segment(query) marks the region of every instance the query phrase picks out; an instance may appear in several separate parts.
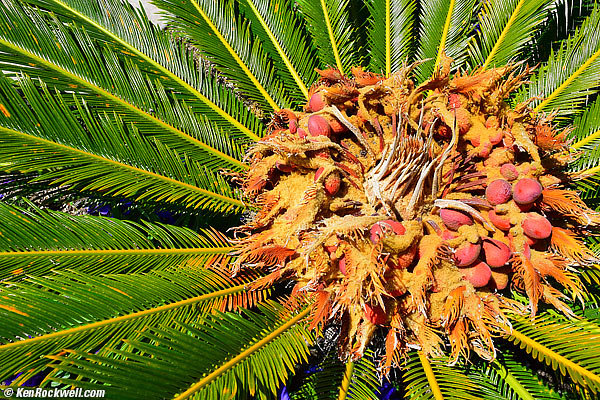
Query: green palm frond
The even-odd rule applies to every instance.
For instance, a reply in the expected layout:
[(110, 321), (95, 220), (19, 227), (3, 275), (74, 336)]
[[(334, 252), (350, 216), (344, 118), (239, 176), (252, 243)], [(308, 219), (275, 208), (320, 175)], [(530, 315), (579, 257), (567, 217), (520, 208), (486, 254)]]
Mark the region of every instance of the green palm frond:
[(499, 360), (484, 365), (482, 371), (492, 384), (497, 387), (502, 394), (508, 399), (535, 400), (564, 400), (568, 398), (564, 393), (560, 393), (545, 384), (533, 370), (519, 361), (515, 354), (507, 350), (504, 350)]
[(160, 80), (167, 89), (177, 91), (179, 99), (184, 100), (194, 111), (202, 114), (234, 136), (255, 140), (261, 135), (262, 127), (260, 121), (249, 112), (233, 94), (218, 84), (217, 80), (200, 71), (192, 53), (187, 50), (184, 44), (176, 43), (167, 32), (163, 32), (148, 21), (147, 17), (142, 15), (126, 2), (107, 0), (21, 0), (53, 13), (60, 17), (61, 21), (69, 23), (73, 21), (79, 26), (83, 26), (94, 39), (104, 42), (120, 53), (120, 58), (129, 60), (137, 65), (142, 72), (154, 80)]
[(406, 392), (406, 398), (413, 400), (435, 399), (436, 400), (453, 399), (476, 400), (486, 398), (486, 393), (493, 392), (494, 388), (491, 383), (473, 380), (465, 373), (458, 368), (454, 368), (448, 365), (449, 361), (447, 358), (434, 359), (430, 360), (420, 352), (410, 353), (411, 358), (407, 361), (402, 379)]
[(281, 81), (272, 79), (275, 73), (271, 62), (263, 50), (260, 42), (252, 38), (247, 21), (235, 17), (234, 1), (230, 0), (219, 1), (203, 0), (176, 1), (168, 0), (161, 0), (154, 3), (159, 7), (178, 18), (170, 18), (170, 23), (176, 28), (181, 36), (191, 41), (211, 62), (215, 64), (224, 75), (233, 82), (242, 93), (254, 102), (258, 103), (263, 110), (277, 111), (281, 108), (290, 107), (291, 103), (289, 96), (285, 93)]
[(573, 121), (573, 126), (574, 128), (570, 135), (572, 142), (571, 146), (575, 149), (580, 150), (592, 150), (597, 147), (600, 136), (600, 99), (597, 99), (579, 116)]
[(471, 42), (469, 51), (472, 67), (480, 66), (484, 69), (497, 66), (502, 66), (519, 58), (526, 46), (531, 43), (535, 32), (534, 28), (542, 24), (547, 17), (550, 8), (555, 1), (549, 0), (519, 0), (503, 1), (485, 1), (478, 17), (479, 23), (476, 38)]
[[(167, 96), (159, 82), (154, 84), (145, 78), (136, 66), (127, 59), (123, 66), (109, 47), (97, 48), (85, 31), (65, 26), (56, 20), (46, 18), (36, 11), (17, 2), (8, 1), (0, 4), (0, 46), (5, 52), (0, 57), (0, 66), (5, 73), (19, 73), (24, 70), (31, 76), (39, 77), (61, 90), (75, 91), (89, 103), (117, 113), (124, 119), (135, 123), (142, 134), (156, 136), (174, 149), (190, 151), (190, 156), (206, 164), (230, 164), (232, 168), (240, 170), (245, 167), (240, 161), (240, 150), (237, 145), (223, 135), (219, 141), (214, 141), (214, 128), (203, 119), (199, 119), (185, 106)], [(21, 29), (27, 31), (28, 35), (21, 35)]]
[[(275, 393), (279, 385), (287, 378), (295, 363), (306, 360), (312, 335), (300, 322), (308, 313), (307, 309), (297, 314), (291, 313), (275, 302), (268, 302), (257, 307), (260, 312), (243, 310), (239, 313), (219, 313), (205, 318), (200, 325), (176, 320), (161, 327), (147, 330), (138, 340), (127, 340), (128, 350), (114, 350), (120, 359), (99, 356), (79, 351), (73, 352), (71, 357), (56, 357), (62, 362), (61, 369), (81, 376), (109, 384), (110, 395), (121, 399), (158, 398), (170, 397), (177, 392), (176, 399), (194, 398), (215, 399), (227, 397), (267, 399)], [(79, 382), (57, 378), (62, 382), (79, 386)], [(144, 385), (132, 381), (132, 376), (144, 380)]]
[(34, 207), (26, 209), (0, 203), (0, 224), (3, 228), (0, 237), (0, 280), (24, 274), (31, 276), (48, 273), (52, 270), (74, 270), (90, 274), (124, 273), (143, 272), (181, 266), (189, 262), (202, 264), (212, 259), (227, 263), (226, 254), (232, 250), (224, 237), (217, 232), (203, 231), (198, 233), (184, 228), (156, 224), (127, 222), (109, 218), (89, 216), (73, 216), (59, 212), (38, 209)]
[(568, 374), (576, 383), (589, 387), (596, 394), (600, 389), (600, 350), (600, 344), (597, 339), (600, 335), (600, 327), (594, 324), (584, 320), (564, 322), (550, 316), (536, 317), (535, 323), (522, 317), (517, 317), (513, 324), (513, 332), (509, 339), (531, 354), (535, 358), (548, 364), (555, 370), (559, 370), (564, 375)]
[(370, 70), (383, 72), (387, 75), (398, 70), (409, 58), (412, 54), (414, 42), (413, 34), (416, 3), (411, 0), (371, 0), (367, 3), (371, 15), (369, 23), (369, 42), (371, 53)]
[(596, 6), (592, 13), (572, 35), (561, 43), (557, 51), (552, 53), (547, 63), (541, 67), (528, 86), (517, 97), (517, 101), (525, 101), (531, 98), (536, 98), (533, 103), (536, 110), (548, 112), (555, 111), (559, 120), (570, 121), (576, 115), (581, 113), (588, 96), (596, 93), (598, 89), (600, 70), (600, 7)]
[[(19, 86), (25, 95), (26, 103), (6, 78), (0, 78), (0, 102), (4, 108), (0, 120), (0, 124), (3, 135), (0, 141), (0, 149), (10, 157), (10, 162), (1, 167), (4, 171), (41, 172), (40, 179), (53, 179), (55, 184), (67, 184), (86, 190), (95, 190), (112, 196), (131, 196), (142, 199), (166, 202), (180, 201), (188, 207), (234, 212), (244, 207), (243, 203), (236, 197), (228, 183), (221, 177), (184, 156), (179, 155), (156, 140), (151, 144), (141, 139), (135, 126), (128, 127), (124, 124), (115, 124), (107, 118), (95, 119), (85, 105), (77, 104), (77, 113), (72, 112), (59, 95), (52, 96), (43, 85), (41, 94), (29, 78), (19, 79)], [(77, 118), (82, 118), (83, 127)]]
[(73, 271), (64, 271), (48, 277), (34, 277), (5, 284), (1, 291), (0, 312), (2, 319), (0, 326), (0, 336), (3, 342), (0, 346), (0, 375), (3, 381), (18, 372), (26, 372), (20, 379), (21, 383), (47, 366), (48, 360), (41, 356), (58, 353), (64, 349), (88, 351), (102, 347), (101, 354), (109, 354), (107, 348), (120, 345), (125, 338), (137, 338), (141, 331), (164, 324), (176, 318), (183, 322), (192, 322), (202, 315), (219, 309), (224, 310), (241, 305), (250, 306), (262, 299), (264, 293), (260, 291), (247, 293), (244, 289), (248, 279), (239, 278), (233, 279), (207, 268), (221, 261), (216, 257), (197, 264), (190, 263), (184, 268), (175, 268), (143, 274), (113, 274), (100, 277)]
[(575, 149), (583, 152), (570, 166), (570, 171), (580, 171), (585, 175), (592, 175), (583, 182), (577, 182), (578, 188), (583, 191), (583, 198), (589, 199), (597, 197), (598, 192), (594, 183), (598, 178), (598, 172), (600, 172), (600, 147), (597, 145), (600, 144), (600, 100), (595, 100), (581, 115), (577, 116), (573, 122), (574, 129), (571, 133), (571, 137), (573, 142), (571, 146)]
[(420, 22), (418, 27), (419, 39), (416, 55), (418, 60), (429, 60), (418, 66), (414, 72), (419, 81), (423, 81), (430, 76), (439, 65), (442, 53), (454, 59), (453, 68), (459, 68), (465, 61), (467, 56), (472, 22), (471, 21), (475, 6), (475, 0), (460, 1), (432, 0), (426, 0), (421, 3), (421, 8), (419, 18)]
[(326, 358), (318, 366), (317, 371), (311, 374), (305, 381), (301, 387), (289, 395), (292, 400), (302, 400), (312, 398), (317, 398), (321, 400), (339, 400), (352, 399), (356, 400), (369, 399), (377, 399), (379, 380), (376, 375), (376, 370), (371, 358), (371, 352), (367, 351), (365, 356), (355, 362), (341, 363), (334, 352), (330, 352)]
[(306, 19), (310, 33), (314, 43), (318, 50), (319, 57), (323, 66), (331, 66), (337, 68), (344, 74), (348, 74), (352, 66), (360, 65), (362, 60), (357, 58), (356, 46), (356, 29), (350, 23), (349, 9), (350, 5), (349, 0), (298, 0), (299, 9)]
[(248, 18), (251, 23), (250, 27), (254, 35), (261, 40), (266, 53), (272, 58), (275, 64), (275, 74), (284, 85), (290, 97), (294, 99), (297, 105), (304, 104), (308, 98), (308, 87), (317, 77), (314, 68), (318, 66), (317, 61), (308, 42), (300, 20), (293, 8), (293, 2), (289, 0), (281, 0), (274, 4), (268, 0), (236, 0), (244, 17)]

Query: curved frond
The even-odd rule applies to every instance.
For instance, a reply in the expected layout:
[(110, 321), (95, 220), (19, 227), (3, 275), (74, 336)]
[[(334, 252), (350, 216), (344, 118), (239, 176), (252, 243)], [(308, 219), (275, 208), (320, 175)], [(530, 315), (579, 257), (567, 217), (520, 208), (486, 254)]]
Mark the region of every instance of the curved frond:
[[(241, 314), (231, 313), (208, 316), (199, 324), (184, 323), (177, 321), (144, 332), (138, 340), (127, 341), (129, 348), (125, 350), (114, 350), (122, 359), (113, 359), (79, 351), (73, 352), (71, 357), (57, 357), (62, 363), (56, 368), (111, 385), (111, 394), (121, 399), (158, 398), (171, 397), (173, 393), (179, 393), (174, 399), (184, 399), (192, 396), (209, 399), (215, 399), (238, 395), (244, 397), (246, 393), (255, 398), (264, 399), (275, 393), (280, 383), (284, 381), (293, 369), (294, 364), (306, 360), (312, 336), (301, 321), (308, 315), (308, 308), (295, 314), (272, 302), (257, 306), (258, 312), (242, 310)], [(58, 378), (52, 380), (67, 383), (75, 383), (69, 380)], [(152, 373), (153, 379), (146, 380)], [(143, 385), (133, 385), (144, 381)]]
[(38, 209), (34, 207), (25, 209), (0, 203), (0, 258), (0, 280), (25, 274), (30, 276), (48, 273), (52, 270), (76, 270), (87, 274), (129, 273), (163, 269), (184, 265), (188, 262), (201, 263), (210, 260), (224, 257), (231, 249), (223, 236), (216, 232), (204, 231), (199, 233), (183, 228), (147, 223), (141, 224), (109, 218), (89, 216), (73, 216), (59, 212)]
[(91, 36), (98, 40), (105, 42), (120, 53), (121, 58), (127, 58), (153, 79), (159, 79), (166, 88), (178, 92), (178, 96), (197, 112), (201, 113), (235, 136), (258, 141), (262, 128), (259, 120), (251, 114), (231, 92), (219, 86), (215, 79), (200, 71), (192, 54), (181, 44), (175, 42), (168, 33), (151, 24), (148, 19), (126, 2), (107, 0), (19, 0), (38, 6), (59, 16), (63, 22), (72, 22), (84, 26)]
[(372, 352), (367, 351), (363, 357), (356, 361), (344, 363), (340, 362), (335, 352), (330, 352), (324, 360), (317, 366), (316, 371), (310, 374), (305, 380), (301, 387), (290, 394), (290, 398), (294, 400), (302, 400), (312, 398), (318, 398), (319, 400), (372, 399), (377, 399), (378, 388), (380, 384), (379, 380), (376, 374), (376, 368), (371, 359)]
[(268, 0), (237, 0), (243, 15), (251, 21), (251, 32), (260, 39), (267, 53), (274, 61), (276, 67), (275, 71), (278, 78), (284, 84), (289, 95), (299, 105), (304, 104), (308, 98), (308, 87), (316, 80), (317, 76), (314, 69), (318, 64), (311, 47), (307, 40), (300, 20), (294, 10), (292, 0), (281, 0), (275, 4)]
[(413, 28), (416, 7), (416, 3), (411, 0), (371, 0), (367, 2), (370, 13), (369, 26), (368, 30), (371, 58), (370, 69), (376, 72), (384, 72), (388, 76), (399, 69), (412, 53), (413, 41)]
[(473, 400), (485, 398), (486, 391), (493, 390), (493, 386), (489, 383), (473, 380), (457, 367), (448, 365), (449, 360), (446, 358), (434, 359), (429, 359), (421, 352), (414, 352), (409, 354), (413, 357), (406, 364), (402, 380), (406, 388), (406, 398), (411, 400), (432, 399), (438, 400), (451, 399), (458, 399)]
[(469, 50), (472, 67), (480, 66), (484, 69), (503, 66), (519, 57), (524, 49), (534, 38), (535, 28), (544, 22), (550, 9), (556, 1), (550, 0), (494, 0), (483, 2), (478, 19), (479, 23), (477, 33), (471, 42)]
[(417, 60), (429, 60), (418, 66), (415, 71), (418, 81), (424, 81), (432, 75), (439, 64), (443, 53), (454, 60), (453, 68), (459, 68), (466, 60), (468, 49), (468, 43), (470, 39), (471, 20), (475, 7), (475, 0), (460, 1), (450, 0), (426, 0), (421, 3), (419, 30), (418, 30), (420, 39), (416, 54)]
[(579, 172), (588, 178), (582, 182), (577, 183), (578, 188), (582, 190), (583, 194), (582, 197), (588, 199), (598, 197), (598, 189), (594, 182), (597, 181), (600, 170), (600, 100), (596, 100), (580, 115), (576, 117), (573, 123), (574, 129), (571, 133), (571, 137), (573, 141), (571, 146), (582, 153), (570, 166), (570, 171)]
[(4, 381), (16, 372), (25, 372), (18, 380), (22, 382), (45, 367), (48, 361), (41, 356), (51, 355), (68, 348), (73, 350), (90, 351), (101, 348), (100, 354), (109, 354), (108, 348), (121, 344), (124, 338), (137, 338), (141, 331), (169, 322), (175, 317), (183, 321), (195, 321), (200, 316), (215, 310), (224, 310), (241, 305), (248, 306), (262, 300), (264, 292), (245, 292), (244, 288), (249, 279), (239, 278), (233, 279), (207, 268), (226, 260), (225, 255), (195, 265), (191, 263), (184, 268), (178, 268), (141, 274), (108, 275), (100, 277), (72, 271), (63, 271), (51, 276), (40, 278), (33, 277), (5, 284), (1, 290), (0, 311), (2, 318), (0, 325), (0, 375)]
[(287, 108), (291, 106), (290, 99), (284, 91), (281, 82), (272, 78), (275, 73), (271, 62), (264, 52), (261, 42), (252, 38), (248, 23), (241, 18), (236, 18), (233, 1), (193, 0), (183, 1), (161, 0), (154, 3), (167, 12), (166, 16), (171, 24), (177, 29), (180, 36), (194, 44), (208, 59), (218, 67), (220, 72), (234, 83), (245, 96), (259, 104), (264, 111), (277, 111), (282, 107)]
[(513, 334), (508, 338), (537, 359), (549, 365), (555, 370), (559, 370), (564, 375), (568, 374), (575, 382), (588, 387), (596, 393), (600, 390), (600, 358), (596, 355), (600, 354), (600, 327), (584, 320), (563, 322), (549, 316), (535, 318), (535, 323), (518, 316), (513, 324)]
[(569, 38), (562, 42), (558, 50), (552, 53), (547, 63), (541, 67), (531, 81), (531, 84), (519, 93), (517, 101), (525, 101), (530, 98), (536, 98), (532, 103), (537, 111), (557, 112), (557, 119), (569, 120), (580, 113), (588, 96), (598, 91), (600, 68), (600, 6), (597, 5), (590, 16), (583, 23)]
[(71, 111), (59, 95), (51, 96), (43, 84), (41, 94), (31, 80), (25, 77), (19, 80), (19, 86), (25, 95), (24, 100), (4, 76), (0, 81), (0, 102), (3, 106), (0, 118), (0, 147), (4, 156), (2, 169), (6, 171), (43, 172), (38, 179), (53, 179), (53, 184), (70, 185), (80, 189), (91, 190), (114, 196), (125, 196), (164, 202), (178, 201), (187, 207), (234, 212), (244, 207), (227, 182), (221, 177), (185, 157), (181, 156), (156, 140), (152, 144), (141, 139), (135, 126), (127, 127), (123, 124), (116, 124), (107, 118), (96, 119), (84, 105), (77, 103), (77, 113)]
[(299, 11), (304, 15), (310, 33), (314, 43), (317, 48), (322, 67), (327, 66), (335, 67), (344, 74), (348, 74), (352, 66), (359, 65), (361, 62), (356, 51), (356, 28), (350, 24), (349, 15), (349, 0), (298, 0)]
[[(501, 359), (486, 365), (482, 370), (488, 380), (499, 389), (505, 398), (517, 400), (566, 400), (567, 397), (548, 386), (541, 379), (536, 372), (519, 361), (517, 356), (508, 350), (503, 350)], [(493, 399), (499, 397), (491, 397)]]
[(24, 70), (31, 76), (38, 77), (60, 90), (75, 91), (90, 104), (104, 108), (109, 112), (117, 112), (124, 120), (134, 123), (143, 135), (157, 136), (164, 143), (177, 150), (186, 149), (192, 158), (209, 165), (228, 163), (236, 170), (247, 168), (240, 162), (241, 152), (237, 145), (224, 137), (216, 143), (208, 125), (194, 117), (187, 107), (172, 99), (164, 93), (163, 87), (158, 81), (155, 85), (144, 78), (138, 68), (128, 60), (122, 65), (110, 48), (99, 49), (84, 31), (63, 25), (55, 19), (49, 20), (34, 10), (11, 0), (0, 3), (0, 49), (5, 50), (0, 56), (0, 66), (4, 72), (16, 74)]

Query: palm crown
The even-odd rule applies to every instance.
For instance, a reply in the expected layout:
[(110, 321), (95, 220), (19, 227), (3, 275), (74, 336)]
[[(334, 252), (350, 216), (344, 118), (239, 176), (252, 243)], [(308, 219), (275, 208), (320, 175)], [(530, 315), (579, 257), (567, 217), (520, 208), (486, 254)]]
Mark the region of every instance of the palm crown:
[[(445, 56), (453, 58), (452, 71), (486, 70), (518, 61), (540, 65), (508, 101), (515, 106), (531, 98), (534, 112), (553, 114), (556, 127), (574, 127), (567, 132), (579, 157), (565, 167), (571, 175), (583, 178), (571, 184), (591, 206), (596, 205), (600, 111), (597, 95), (600, 72), (600, 6), (590, 4), (576, 7), (550, 0), (473, 1), (349, 0), (154, 0), (169, 23), (164, 31), (151, 24), (142, 13), (118, 0), (1, 0), (0, 5), (0, 147), (4, 197), (0, 205), (0, 271), (2, 275), (0, 369), (4, 383), (16, 387), (40, 376), (45, 387), (105, 388), (107, 398), (272, 398), (286, 382), (294, 398), (376, 398), (380, 384), (377, 360), (383, 341), (376, 337), (362, 358), (340, 362), (331, 347), (330, 326), (310, 330), (311, 298), (290, 300), (288, 285), (252, 285), (270, 272), (263, 268), (244, 268), (233, 277), (226, 268), (236, 261), (231, 242), (224, 232), (249, 216), (248, 199), (234, 180), (250, 171), (244, 157), (249, 146), (272, 131), (271, 117), (283, 109), (299, 110), (308, 102), (312, 84), (321, 78), (317, 70), (332, 66), (347, 76), (357, 64), (387, 77), (419, 59), (411, 75), (418, 85), (435, 75)], [(598, 290), (599, 275), (592, 261), (576, 267), (587, 288), (580, 302), (567, 302), (573, 314), (567, 317), (543, 306), (534, 319), (511, 314), (512, 333), (494, 339), (499, 354), (491, 363), (473, 359), (449, 366), (447, 357), (427, 357), (421, 350), (409, 351), (389, 376), (407, 398), (516, 399), (593, 398), (600, 389)], [(65, 212), (65, 203), (110, 204), (114, 218)], [(174, 224), (161, 224), (155, 211), (168, 210), (175, 215)], [(527, 305), (528, 299), (515, 290), (505, 296)], [(590, 236), (588, 254), (593, 258), (597, 240)], [(308, 373), (300, 366), (317, 362), (316, 372)]]

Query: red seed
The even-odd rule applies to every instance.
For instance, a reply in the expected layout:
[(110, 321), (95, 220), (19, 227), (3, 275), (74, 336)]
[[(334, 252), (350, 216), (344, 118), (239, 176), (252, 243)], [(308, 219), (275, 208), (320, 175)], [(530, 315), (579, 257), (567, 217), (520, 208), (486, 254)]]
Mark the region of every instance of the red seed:
[(396, 264), (391, 266), (392, 268), (399, 269), (405, 269), (409, 267), (412, 263), (418, 250), (418, 246), (414, 245), (399, 255)]
[(454, 109), (457, 108), (462, 107), (462, 102), (459, 94), (454, 93), (450, 93), (448, 97), (448, 101), (450, 109)]
[(390, 231), (398, 235), (403, 235), (406, 230), (404, 226), (400, 222), (393, 220), (389, 219), (375, 223), (370, 230), (370, 239), (373, 244), (377, 244), (386, 233)]
[(512, 193), (512, 189), (511, 184), (507, 181), (503, 179), (496, 179), (489, 184), (486, 189), (486, 197), (489, 202), (494, 205), (502, 204), (508, 201), (511, 197)]
[(325, 179), (324, 185), (325, 191), (329, 196), (333, 196), (337, 193), (340, 188), (341, 184), (341, 180), (340, 176), (337, 172), (333, 171), (335, 172), (330, 173)]
[(499, 229), (503, 231), (507, 231), (509, 230), (511, 226), (509, 217), (507, 216), (498, 215), (494, 210), (490, 210), (488, 213), (489, 218), (493, 225)]
[(456, 231), (460, 226), (473, 224), (473, 218), (469, 215), (463, 212), (451, 209), (442, 209), (440, 212), (440, 216), (447, 228)]
[(312, 112), (316, 112), (321, 110), (322, 109), (326, 106), (323, 96), (321, 93), (314, 93), (309, 100), (308, 111)]
[(505, 289), (508, 285), (511, 271), (510, 267), (502, 267), (504, 268), (495, 269), (491, 271), (491, 277), (489, 283), (489, 285), (492, 289), (501, 290)]
[(347, 272), (346, 261), (345, 257), (341, 257), (338, 262), (338, 266), (340, 271), (343, 275), (347, 275)]
[(543, 239), (547, 238), (551, 235), (552, 231), (552, 226), (550, 222), (544, 217), (536, 213), (529, 213), (523, 222), (522, 227), (525, 234), (531, 238), (536, 239)]
[(480, 243), (474, 244), (467, 242), (459, 246), (454, 253), (454, 257), (455, 265), (460, 267), (469, 265), (473, 263), (477, 259), (481, 251), (481, 247)]
[(483, 248), (485, 259), (488, 265), (492, 268), (498, 268), (504, 266), (509, 260), (511, 256), (511, 252), (509, 247), (504, 243), (498, 240), (494, 239), (485, 239), (483, 243)]
[(298, 136), (302, 139), (303, 139), (307, 137), (307, 135), (304, 129), (300, 128), (298, 128), (297, 131)]
[(336, 244), (337, 245), (325, 246), (325, 250), (329, 253), (330, 257), (332, 260), (336, 258), (335, 255), (336, 252), (339, 246)]
[(446, 125), (444, 124), (442, 124), (438, 127), (437, 134), (444, 138), (450, 138), (452, 137), (452, 133), (450, 128)]
[(460, 134), (463, 135), (468, 132), (471, 127), (470, 114), (466, 109), (462, 108), (457, 108), (454, 110), (456, 114), (456, 121), (459, 131)]
[(479, 261), (465, 268), (461, 268), (460, 270), (462, 273), (464, 278), (470, 282), (474, 287), (479, 288), (487, 285), (491, 277), (491, 270), (489, 266), (483, 261)]
[(314, 137), (319, 136), (331, 136), (331, 128), (327, 120), (323, 117), (319, 115), (311, 115), (308, 120), (308, 128), (310, 135)]
[(444, 230), (441, 235), (443, 240), (450, 240), (455, 238), (459, 235), (455, 232), (447, 230)]
[(525, 204), (520, 204), (516, 203), (517, 207), (519, 208), (521, 212), (526, 212), (530, 210), (533, 206), (533, 203)]
[(489, 139), (492, 145), (495, 145), (501, 142), (503, 138), (504, 134), (503, 131), (499, 130), (497, 130), (491, 135), (490, 135)]
[(493, 115), (488, 117), (485, 123), (486, 128), (498, 128), (499, 126), (499, 122), (497, 117)]
[(345, 125), (341, 123), (336, 119), (331, 119), (329, 122), (331, 129), (334, 133), (339, 134), (346, 132), (349, 129)]
[(523, 178), (516, 183), (513, 190), (513, 196), (516, 203), (521, 204), (528, 204), (532, 203), (538, 199), (542, 191), (542, 187), (540, 183), (536, 180), (529, 178)]
[(289, 122), (289, 127), (290, 133), (294, 134), (296, 133), (298, 128), (297, 121), (298, 120), (292, 119)]
[(368, 304), (365, 304), (365, 317), (372, 323), (378, 325), (384, 325), (387, 321), (387, 315), (381, 306), (372, 306)]
[(516, 169), (515, 165), (511, 163), (506, 163), (501, 166), (500, 173), (501, 173), (503, 177), (510, 181), (517, 179), (519, 175), (518, 171)]
[(314, 179), (315, 183), (319, 178), (323, 172), (324, 171), (324, 167), (319, 167), (315, 173)]
[(294, 170), (295, 169), (294, 165), (292, 165), (284, 164), (283, 162), (279, 161), (277, 161), (275, 165), (277, 169), (283, 172), (290, 172)]

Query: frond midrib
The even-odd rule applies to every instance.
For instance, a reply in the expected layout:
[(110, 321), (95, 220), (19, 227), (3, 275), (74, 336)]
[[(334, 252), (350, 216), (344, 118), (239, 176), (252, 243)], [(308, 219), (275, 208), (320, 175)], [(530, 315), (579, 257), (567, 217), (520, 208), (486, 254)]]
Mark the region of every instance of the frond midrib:
[(229, 288), (202, 295), (160, 306), (117, 317), (112, 318), (58, 331), (43, 335), (0, 345), (0, 352), (30, 344), (55, 339), (73, 334), (97, 329), (106, 326), (120, 323), (167, 311), (220, 297), (224, 297), (245, 290), (247, 284), (241, 284)]
[(166, 130), (171, 132), (207, 152), (233, 165), (242, 169), (247, 169), (248, 166), (236, 159), (212, 147), (148, 113), (128, 102), (74, 74), (56, 64), (50, 62), (20, 47), (16, 46), (10, 42), (0, 38), (0, 44), (34, 61), (54, 70), (98, 94), (128, 109), (136, 114), (152, 123), (157, 124)]
[(120, 37), (90, 18), (65, 4), (60, 0), (50, 0), (64, 9), (80, 18), (114, 40), (137, 56), (141, 58), (176, 82), (194, 96), (207, 105), (218, 114), (238, 129), (249, 138), (255, 141), (259, 141), (259, 137), (251, 131), (236, 119), (189, 84), (159, 63)]
[(552, 360), (568, 369), (572, 370), (592, 381), (600, 385), (600, 377), (587, 369), (577, 364), (572, 361), (549, 348), (520, 332), (513, 327), (511, 336), (520, 342), (528, 346), (532, 349), (534, 349), (539, 353), (543, 354)]
[(206, 254), (228, 254), (235, 248), (231, 247), (221, 247), (205, 248), (194, 247), (192, 248), (167, 248), (145, 249), (101, 249), (61, 250), (18, 251), (8, 252), (0, 252), (0, 258), (29, 257), (68, 257), (72, 256), (76, 257), (87, 256), (149, 256), (195, 254), (201, 255)]
[(292, 64), (289, 58), (281, 46), (281, 45), (265, 21), (263, 17), (257, 9), (253, 1), (254, 0), (246, 0), (251, 9), (260, 23), (265, 32), (266, 32), (287, 68), (289, 72), (307, 100), (308, 100), (308, 90), (305, 84), (296, 69)]
[(128, 170), (160, 180), (169, 184), (182, 187), (207, 197), (227, 203), (241, 208), (245, 208), (244, 203), (240, 200), (221, 195), (175, 179), (113, 160), (59, 143), (23, 132), (0, 126), (0, 130), (13, 135), (22, 136), (29, 140), (36, 142), (41, 142), (48, 146), (58, 148), (65, 151), (81, 155), (86, 158), (91, 159), (123, 169)]
[(186, 399), (203, 388), (208, 385), (228, 370), (237, 364), (250, 356), (265, 346), (299, 322), (303, 319), (310, 313), (311, 309), (310, 307), (306, 307), (305, 309), (293, 317), (263, 338), (247, 348), (239, 354), (220, 366), (182, 393), (175, 397), (174, 400), (182, 400)]
[(243, 62), (239, 56), (223, 36), (201, 7), (195, 0), (191, 0), (192, 5), (193, 5), (220, 41), (222, 43), (245, 73), (261, 94), (269, 104), (276, 112), (280, 110), (280, 106), (276, 103), (256, 77), (249, 69), (247, 65)]

